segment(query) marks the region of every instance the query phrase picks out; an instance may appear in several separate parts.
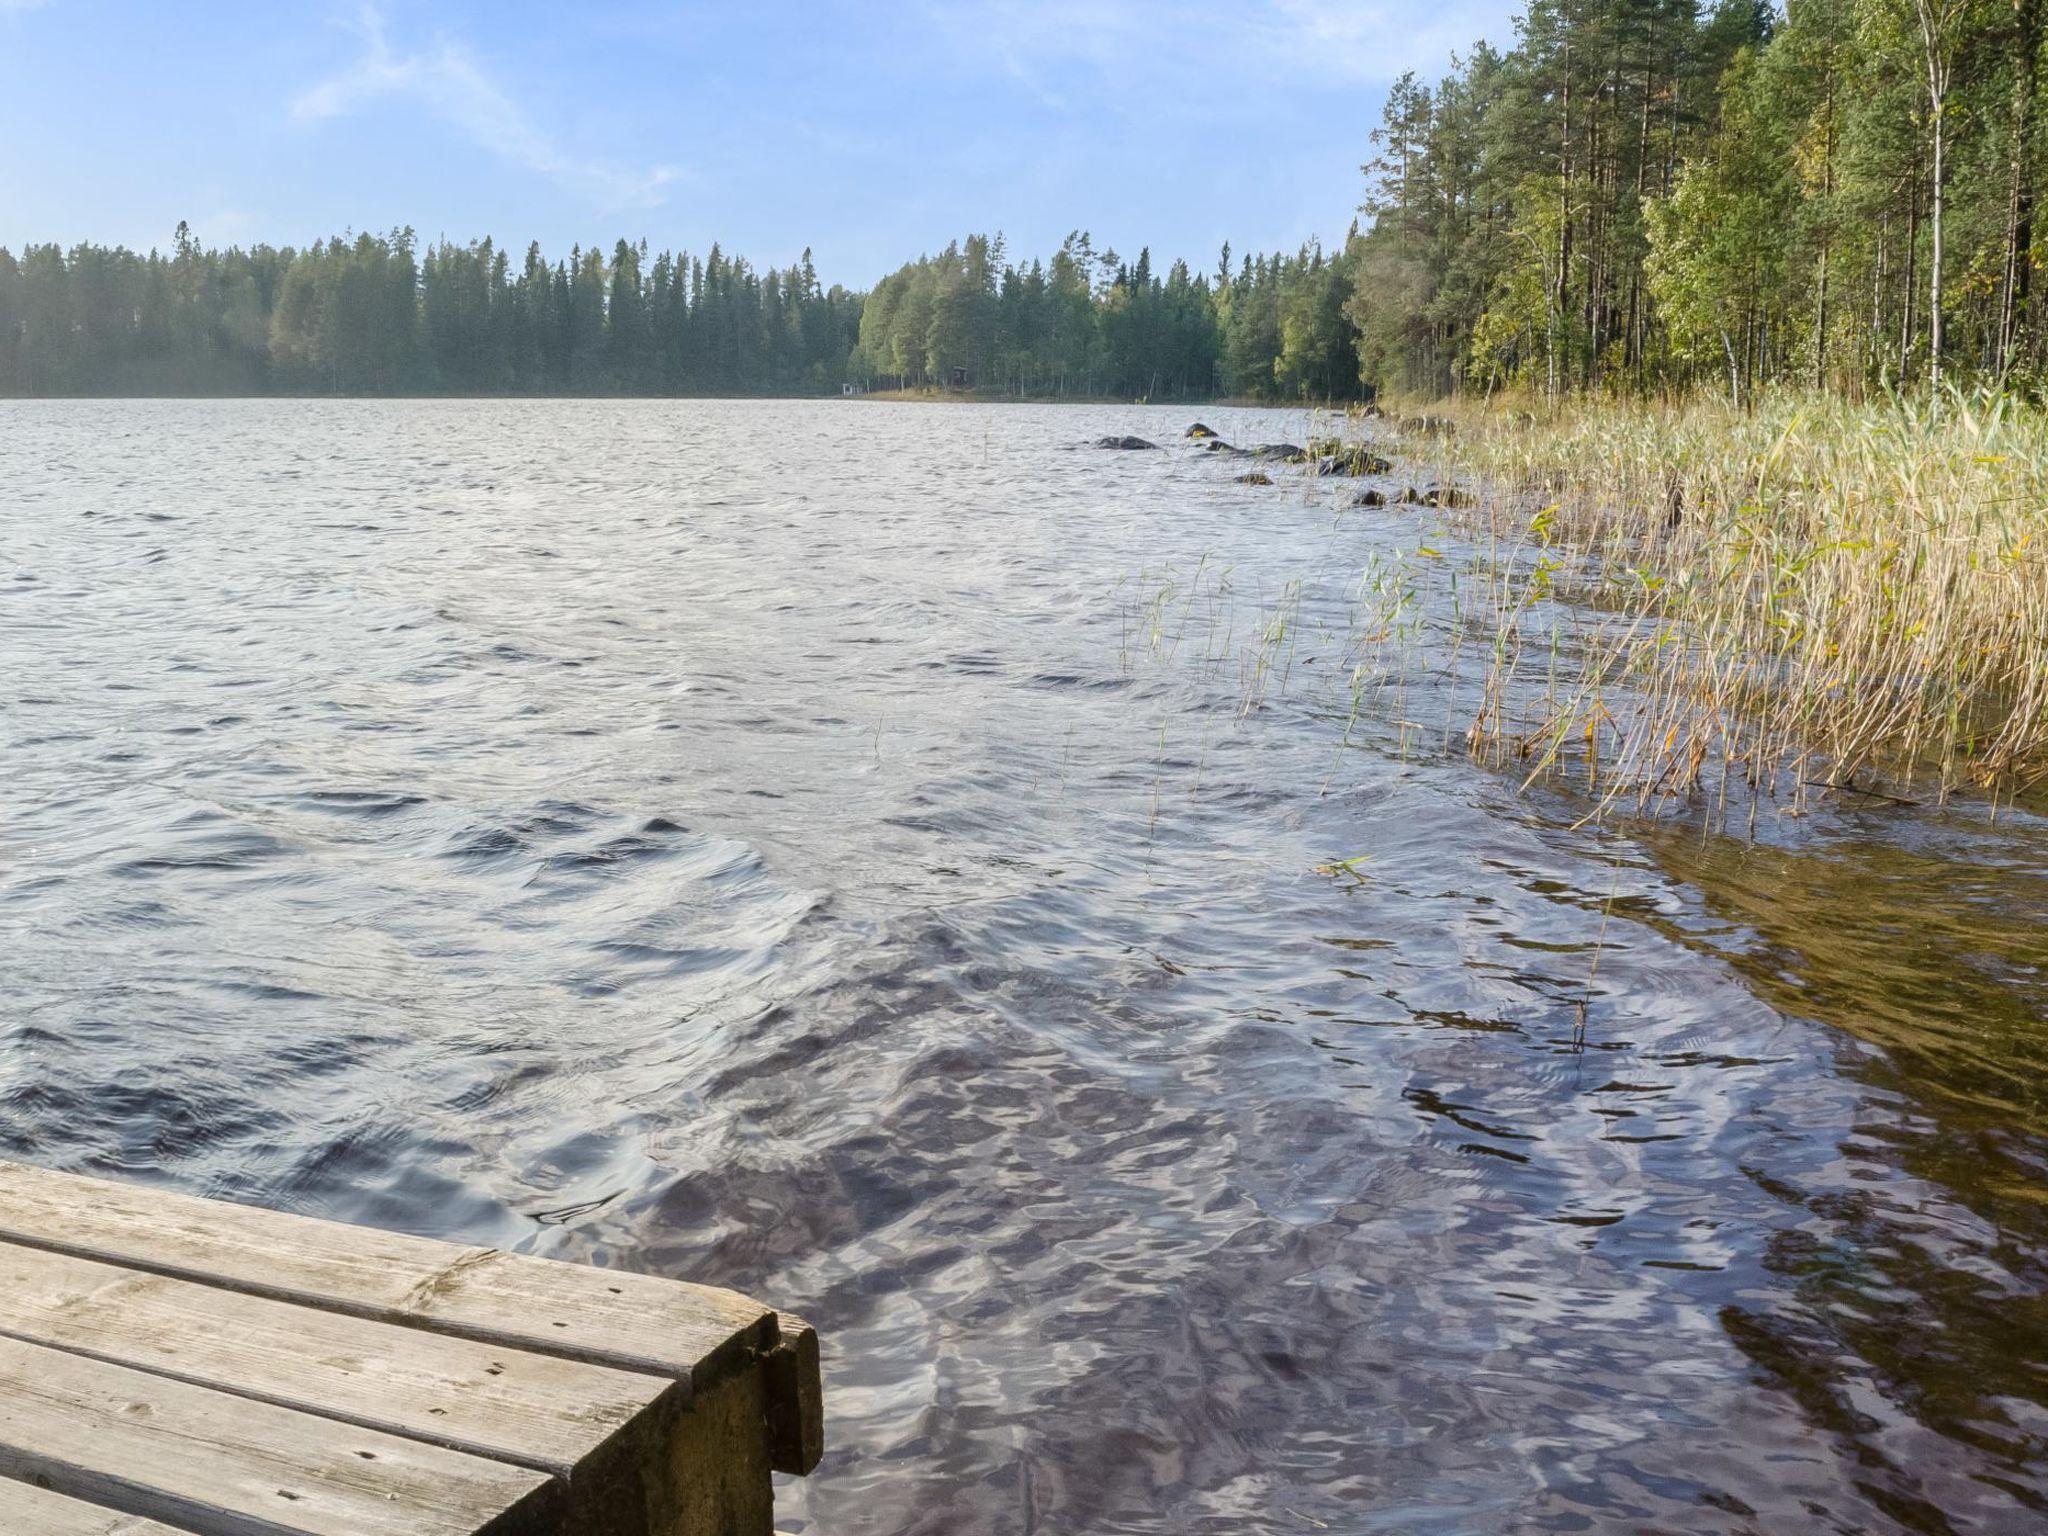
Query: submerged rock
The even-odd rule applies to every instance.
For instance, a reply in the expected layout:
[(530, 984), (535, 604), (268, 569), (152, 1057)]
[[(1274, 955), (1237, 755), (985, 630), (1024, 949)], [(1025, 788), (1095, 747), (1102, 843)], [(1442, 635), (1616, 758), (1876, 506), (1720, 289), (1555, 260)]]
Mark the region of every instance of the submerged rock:
[(1205, 451), (1220, 454), (1226, 457), (1239, 458), (1251, 456), (1247, 450), (1235, 447), (1219, 438), (1204, 443)]
[(1404, 489), (1396, 499), (1396, 504), (1419, 505), (1440, 508), (1458, 508), (1472, 505), (1469, 496), (1454, 486), (1432, 484), (1420, 491), (1412, 486)]
[(1187, 428), (1184, 436), (1189, 439), (1216, 439), (1219, 435), (1206, 425), (1200, 422), (1196, 422)]
[(1389, 461), (1357, 445), (1352, 445), (1319, 458), (1317, 469), (1318, 476), (1351, 476), (1385, 474), (1391, 472), (1392, 466)]
[(1235, 477), (1235, 483), (1247, 485), (1262, 486), (1269, 486), (1273, 484), (1272, 478), (1262, 471), (1252, 471)]
[(1350, 504), (1355, 507), (1383, 507), (1387, 505), (1387, 499), (1384, 493), (1376, 489), (1367, 489), (1356, 494)]
[(1148, 450), (1157, 450), (1157, 444), (1135, 436), (1105, 436), (1096, 442), (1095, 446), (1100, 449), (1125, 451)]
[(1291, 462), (1305, 462), (1308, 456), (1303, 448), (1297, 445), (1283, 443), (1262, 445), (1249, 451), (1253, 456), (1261, 459)]

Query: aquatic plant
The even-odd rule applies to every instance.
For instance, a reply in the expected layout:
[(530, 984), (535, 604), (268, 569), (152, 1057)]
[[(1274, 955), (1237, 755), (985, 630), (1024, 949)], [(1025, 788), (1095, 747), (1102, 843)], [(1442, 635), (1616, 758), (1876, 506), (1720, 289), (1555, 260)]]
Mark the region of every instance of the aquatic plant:
[[(1606, 799), (1749, 795), (1751, 800), (1816, 788), (1883, 799), (1968, 786), (2015, 794), (2048, 777), (2048, 414), (2004, 396), (1951, 394), (1860, 403), (1788, 392), (1744, 412), (1704, 398), (1658, 404), (1576, 399), (1543, 414), (1473, 404), (1447, 408), (1454, 431), (1404, 434), (1403, 447), (1480, 492), (1455, 518), (1475, 540), (1477, 573), (1465, 596), (1494, 631), (1495, 661), (1468, 740), (1476, 756), (1524, 765), (1530, 778), (1570, 771)], [(1538, 657), (1550, 668), (1543, 687), (1512, 686)]]

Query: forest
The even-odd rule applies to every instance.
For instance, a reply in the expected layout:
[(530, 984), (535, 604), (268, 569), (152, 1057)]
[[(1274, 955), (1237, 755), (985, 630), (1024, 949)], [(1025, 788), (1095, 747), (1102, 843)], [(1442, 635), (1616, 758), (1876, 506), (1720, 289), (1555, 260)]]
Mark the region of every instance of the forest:
[(1226, 243), (1214, 274), (1193, 273), (1179, 260), (1161, 278), (1147, 248), (1129, 263), (1076, 232), (1050, 260), (1006, 265), (1001, 240), (976, 236), (906, 266), (879, 283), (866, 299), (849, 371), (858, 380), (912, 386), (945, 381), (956, 367), (985, 388), (1025, 398), (1094, 397), (1188, 399), (1225, 395), (1268, 400), (1346, 400), (1362, 392), (1354, 332), (1345, 311), (1353, 296), (1351, 263), (1312, 242), (1294, 255), (1244, 256), (1234, 266)]
[(1858, 391), (1956, 376), (2029, 384), (2044, 362), (2034, 291), (2042, 0), (1791, 0), (1782, 8), (1736, 0), (1706, 10), (1686, 0), (1531, 0), (1509, 52), (1477, 44), (1434, 87), (1405, 76), (1391, 92), (1367, 171), (1369, 228), (1351, 253), (1357, 287), (1350, 310), (1364, 378), (1379, 386), (1432, 396), (1517, 385), (1542, 392), (1713, 389), (1740, 403), (1770, 381)]
[(168, 254), (89, 245), (28, 247), (18, 258), (0, 249), (0, 391), (28, 394), (794, 394), (838, 391), (860, 316), (859, 295), (821, 285), (808, 256), (790, 269), (759, 271), (713, 246), (707, 256), (648, 255), (644, 246), (618, 241), (608, 257), (594, 245), (549, 264), (533, 245), (518, 266), (490, 240), (420, 246), (409, 229), (289, 248), (205, 249), (181, 223)]
[(205, 249), (182, 224), (168, 252), (47, 244), (0, 252), (0, 393), (359, 393), (804, 394), (968, 384), (980, 393), (1036, 398), (1347, 400), (1380, 393), (1673, 392), (1704, 386), (1739, 402), (1773, 380), (1854, 391), (1952, 375), (2029, 384), (2045, 361), (2034, 288), (2042, 0), (1680, 0), (1530, 0), (1505, 51), (1478, 42), (1433, 86), (1407, 74), (1394, 84), (1370, 144), (1359, 212), (1341, 246), (1236, 258), (1225, 244), (1213, 272), (1122, 257), (1077, 231), (1050, 258), (1010, 259), (1001, 236), (972, 236), (908, 263), (864, 293), (821, 283), (808, 252), (791, 268), (759, 268), (722, 252), (650, 256), (645, 242), (583, 247), (551, 262), (533, 245), (517, 264), (491, 240), (421, 245), (408, 228), (291, 248)]
[(821, 284), (808, 251), (792, 268), (759, 270), (713, 246), (707, 256), (649, 254), (644, 243), (581, 247), (551, 264), (533, 244), (518, 265), (490, 240), (421, 246), (409, 229), (289, 248), (208, 249), (180, 224), (168, 253), (89, 245), (0, 250), (0, 394), (417, 394), (770, 395), (838, 394), (843, 386), (917, 388), (963, 376), (979, 390), (1037, 396), (1208, 397), (1222, 390), (1269, 398), (1346, 398), (1360, 389), (1355, 350), (1343, 309), (1351, 294), (1348, 264), (1311, 246), (1294, 256), (1248, 257), (1210, 281), (1178, 263), (1161, 279), (1145, 251), (1129, 264), (1076, 233), (1049, 262), (1005, 265), (1001, 238), (972, 237), (893, 273), (867, 295)]

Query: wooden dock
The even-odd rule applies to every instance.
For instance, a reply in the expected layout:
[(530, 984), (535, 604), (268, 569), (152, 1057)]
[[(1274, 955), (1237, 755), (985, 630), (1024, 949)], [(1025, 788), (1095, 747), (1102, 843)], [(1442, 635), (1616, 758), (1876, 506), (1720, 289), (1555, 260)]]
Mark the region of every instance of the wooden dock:
[(810, 1327), (731, 1291), (457, 1245), (0, 1162), (0, 1534), (22, 1536), (770, 1536), (773, 1472), (809, 1473), (822, 1449), (818, 1343)]

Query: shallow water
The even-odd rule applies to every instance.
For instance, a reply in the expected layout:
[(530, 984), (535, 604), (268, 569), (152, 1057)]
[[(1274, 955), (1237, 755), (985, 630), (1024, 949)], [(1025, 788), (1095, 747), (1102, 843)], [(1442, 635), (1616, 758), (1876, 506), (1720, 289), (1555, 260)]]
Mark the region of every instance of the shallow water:
[[(1671, 822), (1584, 831), (1568, 798), (1527, 794), (1442, 747), (1460, 705), (1444, 676), (1399, 662), (1359, 719), (1327, 680), (1355, 655), (1359, 572), (1436, 534), (1408, 510), (1347, 510), (1328, 483), (1256, 489), (1178, 441), (1182, 411), (829, 403), (0, 403), (0, 1153), (322, 1214), (731, 1285), (811, 1318), (825, 1337), (830, 1454), (780, 1495), (782, 1526), (817, 1532), (2022, 1532), (2048, 1518), (2048, 834), (2028, 815), (1848, 807), (1767, 822), (1763, 847)], [(1300, 440), (1298, 415), (1203, 411), (1230, 438)], [(1072, 450), (1112, 431), (1171, 441), (1164, 454)]]

